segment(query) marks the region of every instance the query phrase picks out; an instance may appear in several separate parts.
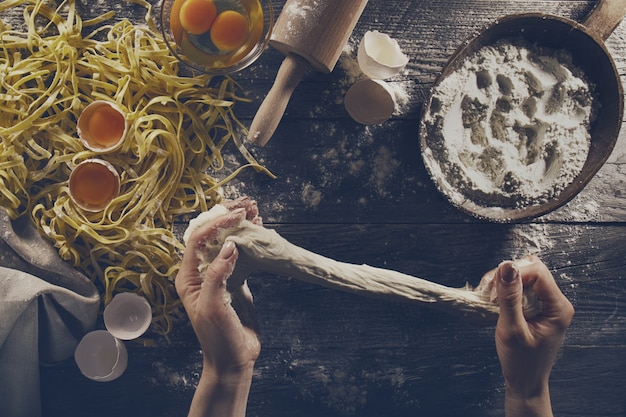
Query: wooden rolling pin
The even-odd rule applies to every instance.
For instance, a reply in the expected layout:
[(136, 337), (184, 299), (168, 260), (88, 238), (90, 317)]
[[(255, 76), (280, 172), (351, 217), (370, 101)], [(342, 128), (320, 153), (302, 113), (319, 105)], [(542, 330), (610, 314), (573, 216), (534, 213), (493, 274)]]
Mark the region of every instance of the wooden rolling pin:
[(259, 146), (264, 146), (272, 136), (282, 117), (292, 94), (305, 72), (310, 68), (325, 73), (331, 73), (368, 0), (288, 0), (278, 18), (269, 44), (286, 56), (278, 72), (274, 83), (255, 115), (248, 133), (248, 140)]

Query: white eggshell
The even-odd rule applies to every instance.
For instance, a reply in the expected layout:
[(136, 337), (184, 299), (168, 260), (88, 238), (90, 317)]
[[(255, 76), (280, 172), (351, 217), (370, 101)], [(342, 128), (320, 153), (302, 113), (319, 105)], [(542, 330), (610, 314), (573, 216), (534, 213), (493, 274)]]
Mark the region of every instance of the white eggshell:
[(140, 337), (150, 326), (152, 319), (152, 311), (149, 302), (143, 297), (133, 293), (118, 293), (105, 308), (103, 315), (105, 326), (110, 333), (117, 338), (123, 340), (131, 340)]
[[(112, 151), (120, 147), (127, 135), (128, 129), (128, 122), (125, 114), (116, 104), (102, 100), (96, 100), (89, 104), (81, 113), (77, 121), (77, 134), (85, 147), (95, 152), (103, 153)], [(124, 127), (120, 137), (113, 143), (107, 146), (100, 144), (97, 140), (98, 132), (91, 132), (89, 128), (89, 120), (96, 111), (103, 106), (110, 107), (118, 115), (114, 118), (120, 117), (123, 118)], [(114, 123), (113, 119), (111, 122)]]
[(357, 60), (362, 72), (370, 78), (383, 79), (391, 78), (399, 73), (404, 69), (410, 59), (402, 52), (397, 41), (386, 34), (381, 33), (377, 31), (369, 31), (364, 34), (358, 47)]
[[(107, 161), (97, 158), (90, 158), (83, 161), (74, 167), (71, 172), (68, 181), (69, 194), (74, 203), (85, 211), (96, 212), (103, 210), (111, 201), (119, 195), (121, 188), (120, 178), (119, 174), (113, 165)], [(94, 163), (96, 167), (103, 167), (107, 168), (99, 173), (105, 175), (107, 180), (110, 180), (113, 184), (113, 190), (106, 200), (95, 205), (81, 197), (79, 191), (85, 187), (80, 185), (82, 173), (84, 169), (90, 170), (89, 165), (92, 165), (92, 174), (87, 175), (87, 181), (93, 180), (93, 169)]]
[(92, 380), (100, 382), (106, 382), (114, 380), (123, 374), (126, 369), (128, 360), (127, 351), (122, 341), (117, 339), (111, 334), (104, 330), (98, 330), (87, 333), (81, 340), (75, 350), (74, 357), (76, 362), (82, 374)]
[(396, 104), (394, 94), (390, 87), (384, 81), (373, 79), (365, 78), (352, 85), (346, 94), (344, 101), (345, 108), (353, 119), (358, 122), (366, 125), (373, 124), (379, 124), (389, 119), (393, 113)]

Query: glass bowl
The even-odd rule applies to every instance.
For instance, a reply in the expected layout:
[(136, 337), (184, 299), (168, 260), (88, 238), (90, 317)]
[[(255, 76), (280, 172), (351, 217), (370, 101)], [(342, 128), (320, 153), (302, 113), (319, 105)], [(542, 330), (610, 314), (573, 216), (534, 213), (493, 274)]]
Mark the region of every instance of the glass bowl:
[[(176, 58), (193, 69), (207, 74), (224, 75), (239, 71), (251, 65), (262, 53), (267, 48), (274, 25), (274, 12), (271, 0), (163, 0), (161, 10), (161, 30), (168, 47)], [(207, 4), (215, 5), (207, 8)], [(197, 16), (205, 16), (200, 20)]]

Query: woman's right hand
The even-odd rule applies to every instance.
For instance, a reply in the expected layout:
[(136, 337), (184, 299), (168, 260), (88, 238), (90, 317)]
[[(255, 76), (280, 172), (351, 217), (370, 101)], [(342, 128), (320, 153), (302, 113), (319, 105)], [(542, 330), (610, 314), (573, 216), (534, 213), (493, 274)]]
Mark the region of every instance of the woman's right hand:
[[(503, 262), (495, 271), (495, 283), (500, 311), (496, 329), (496, 347), (506, 385), (505, 411), (507, 417), (552, 416), (548, 382), (551, 371), (557, 355), (574, 314), (573, 306), (560, 290), (547, 266), (536, 256), (530, 256), (518, 262), (511, 261)], [(525, 319), (522, 308), (522, 300), (523, 290), (531, 290), (541, 304), (541, 309), (538, 315), (529, 319)]]

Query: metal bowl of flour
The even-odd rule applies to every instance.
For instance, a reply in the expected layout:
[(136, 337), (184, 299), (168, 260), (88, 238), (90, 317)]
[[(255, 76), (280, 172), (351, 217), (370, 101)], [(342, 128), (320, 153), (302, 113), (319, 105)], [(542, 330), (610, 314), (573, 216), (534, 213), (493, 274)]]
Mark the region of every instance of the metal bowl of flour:
[[(610, 155), (617, 139), (623, 116), (623, 89), (615, 64), (603, 43), (619, 23), (626, 12), (626, 0), (612, 1), (601, 1), (582, 24), (565, 18), (539, 13), (509, 15), (502, 18), (486, 28), (477, 36), (456, 51), (434, 84), (429, 97), (425, 102), (420, 125), (420, 141), (423, 161), (436, 186), (454, 206), (478, 218), (499, 222), (514, 222), (541, 216), (565, 204), (580, 192), (604, 164)], [(581, 162), (581, 168), (561, 187), (541, 198), (529, 199), (485, 198), (474, 190), (462, 176), (455, 172), (454, 163), (447, 158), (449, 152), (445, 148), (455, 136), (453, 131), (446, 131), (441, 125), (446, 119), (433, 117), (439, 107), (446, 104), (441, 102), (441, 93), (438, 89), (446, 79), (462, 68), (468, 59), (484, 47), (495, 45), (505, 39), (513, 39), (548, 49), (568, 51), (574, 66), (582, 71), (583, 76), (593, 88), (593, 100), (597, 110), (589, 124), (589, 147)], [(467, 161), (476, 164), (484, 163), (492, 176), (509, 175), (505, 162), (496, 163), (487, 155), (481, 155), (482, 161)], [(471, 106), (480, 107), (468, 100), (461, 105), (468, 118), (462, 120), (463, 126), (471, 126)], [(482, 82), (497, 82), (499, 87), (506, 89), (506, 83), (499, 79), (481, 80), (480, 74), (475, 74), (478, 85)], [(460, 117), (459, 112), (450, 111), (447, 117)], [(481, 133), (478, 129), (476, 142), (480, 142)], [(507, 102), (498, 102), (506, 110)], [(516, 185), (515, 180), (503, 183)], [(520, 130), (529, 126), (517, 126)], [(530, 144), (533, 135), (528, 134)], [(562, 120), (564, 126), (570, 121)]]

